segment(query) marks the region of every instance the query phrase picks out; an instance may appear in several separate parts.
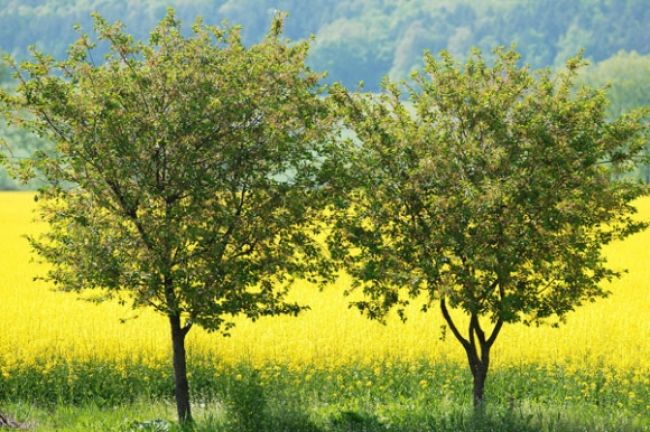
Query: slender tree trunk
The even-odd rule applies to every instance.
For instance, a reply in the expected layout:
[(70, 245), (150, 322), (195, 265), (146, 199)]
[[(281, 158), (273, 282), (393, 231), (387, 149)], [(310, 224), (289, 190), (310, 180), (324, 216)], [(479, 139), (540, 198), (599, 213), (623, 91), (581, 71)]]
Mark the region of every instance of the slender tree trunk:
[(483, 354), (479, 360), (478, 353), (474, 352), (471, 356), (468, 352), (469, 364), (473, 379), (473, 405), (476, 413), (482, 411), (484, 399), (484, 390), (489, 368), (489, 348), (485, 346), (485, 350), (481, 350)]
[(178, 315), (169, 316), (172, 335), (173, 361), (175, 377), (175, 396), (177, 408), (178, 419), (181, 424), (190, 423), (192, 419), (190, 406), (189, 389), (187, 374), (185, 343), (185, 339), (186, 335), (189, 330), (189, 326), (181, 327), (181, 321)]
[(480, 411), (483, 405), (484, 389), (486, 374), (479, 374), (473, 377), (473, 402), (475, 411)]
[(445, 299), (443, 296), (440, 301), (440, 305), (443, 316), (457, 340), (461, 343), (466, 352), (470, 369), (473, 377), (473, 403), (474, 409), (477, 414), (482, 412), (484, 404), (484, 390), (490, 363), (490, 351), (502, 327), (503, 323), (503, 319), (498, 319), (489, 337), (485, 333), (480, 324), (478, 315), (474, 313), (470, 315), (470, 323), (467, 338), (462, 335), (455, 324), (447, 308)]

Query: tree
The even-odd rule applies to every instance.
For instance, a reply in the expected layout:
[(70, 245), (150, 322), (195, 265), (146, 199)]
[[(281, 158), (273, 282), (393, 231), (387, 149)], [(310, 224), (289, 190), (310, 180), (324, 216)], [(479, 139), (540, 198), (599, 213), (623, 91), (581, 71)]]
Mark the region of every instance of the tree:
[(608, 115), (615, 117), (635, 108), (650, 105), (650, 84), (647, 78), (650, 74), (650, 55), (642, 56), (635, 52), (620, 51), (608, 59), (592, 65), (585, 70), (580, 77), (582, 81), (592, 86), (608, 86), (607, 93), (609, 104), (607, 108)]
[[(7, 161), (18, 161), (29, 156), (37, 149), (43, 149), (47, 148), (47, 143), (37, 139), (31, 134), (7, 124), (3, 116), (0, 116), (0, 190), (10, 190), (17, 189), (21, 187), (35, 189), (40, 185), (36, 181), (28, 182), (22, 185), (10, 175), (7, 169), (8, 165)], [(13, 92), (14, 85), (9, 70), (4, 63), (0, 63), (0, 91)], [(0, 110), (2, 110), (2, 105), (0, 105)]]
[[(7, 130), (5, 122), (0, 117), (0, 189), (6, 189), (12, 183), (4, 167), (6, 161), (8, 156), (6, 141)], [(8, 88), (11, 80), (6, 65), (0, 63), (0, 90)], [(3, 108), (0, 104), (0, 110)]]
[(27, 167), (40, 171), (49, 184), (39, 192), (40, 211), (50, 230), (31, 241), (39, 255), (52, 265), (46, 278), (65, 291), (103, 290), (105, 297), (131, 301), (134, 307), (149, 307), (168, 317), (171, 331), (178, 421), (191, 421), (184, 339), (193, 325), (228, 334), (234, 316), (242, 314), (253, 320), (264, 315), (297, 314), (305, 307), (285, 300), (285, 293), (298, 277), (323, 283), (330, 270), (316, 239), (328, 148), (329, 114), (317, 83), (321, 77), (304, 66), (308, 43), (290, 43), (281, 37), (283, 17), (277, 16), (264, 40), (247, 48), (240, 40), (238, 28), (218, 28), (195, 22), (192, 36), (184, 37), (172, 10), (151, 33), (148, 43), (137, 42), (120, 27), (95, 15), (95, 29), (99, 41), (111, 47), (104, 63), (95, 65), (91, 56), (94, 43), (86, 33), (70, 48), (67, 60), (59, 61), (36, 51), (34, 60), (15, 67), (20, 83), (17, 96), (1, 95), (13, 114), (11, 120), (56, 143), (54, 152), (37, 152)]
[(4, 85), (6, 81), (9, 81), (9, 74), (6, 65), (4, 65), (0, 64), (0, 85)]
[[(608, 86), (607, 93), (609, 103), (607, 111), (610, 116), (615, 117), (635, 108), (642, 107), (650, 108), (650, 83), (647, 78), (650, 74), (650, 56), (641, 56), (637, 53), (621, 51), (608, 59), (592, 65), (581, 74), (581, 80), (593, 86)], [(650, 167), (647, 163), (639, 166), (639, 175), (646, 183), (650, 183)], [(645, 151), (646, 156), (650, 156), (650, 144), (647, 144)]]
[[(329, 244), (335, 257), (343, 262), (354, 281), (353, 288), (362, 289), (365, 299), (355, 303), (370, 318), (382, 320), (392, 308), (405, 318), (405, 307), (411, 302), (422, 302), (424, 311), (437, 304), (448, 327), (465, 350), (473, 379), (473, 403), (478, 410), (482, 405), (491, 351), (504, 323), (557, 324), (574, 308), (608, 294), (600, 282), (617, 277), (620, 273), (607, 267), (601, 246), (643, 229), (646, 225), (633, 219), (633, 200), (648, 192), (644, 186), (611, 174), (613, 167), (629, 171), (642, 150), (647, 129), (639, 112), (608, 121), (605, 114), (606, 100), (603, 92), (587, 88), (573, 89), (580, 58), (569, 60), (565, 70), (552, 77), (549, 71), (532, 72), (518, 65), (519, 57), (513, 50), (495, 50), (493, 65), (487, 65), (479, 51), (474, 51), (462, 67), (449, 54), (442, 52), (440, 60), (425, 54), (425, 67), (408, 87), (409, 107), (402, 100), (399, 85), (387, 82), (382, 96), (352, 95), (339, 86), (331, 91), (355, 137), (350, 143), (349, 192), (338, 203)], [(465, 333), (450, 309), (457, 308), (467, 320)]]

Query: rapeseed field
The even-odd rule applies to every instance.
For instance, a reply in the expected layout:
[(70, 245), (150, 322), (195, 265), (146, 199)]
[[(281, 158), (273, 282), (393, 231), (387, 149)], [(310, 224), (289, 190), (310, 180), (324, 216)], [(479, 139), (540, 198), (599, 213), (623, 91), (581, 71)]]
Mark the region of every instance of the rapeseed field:
[[(32, 279), (45, 271), (44, 265), (35, 263), (25, 236), (45, 228), (35, 223), (33, 193), (0, 193), (0, 299), (2, 306), (0, 325), (0, 346), (9, 348), (0, 350), (0, 366), (7, 371), (17, 365), (50, 359), (98, 360), (128, 364), (132, 360), (153, 365), (168, 362), (170, 349), (169, 331), (163, 318), (145, 310), (135, 311), (115, 303), (96, 304), (79, 300), (78, 295), (53, 291), (46, 283)], [(395, 361), (414, 364), (421, 361), (465, 363), (464, 353), (452, 336), (442, 337), (442, 318), (436, 310), (421, 314), (416, 304), (405, 325), (393, 316), (386, 326), (368, 320), (346, 306), (349, 300), (342, 294), (350, 281), (343, 275), (336, 284), (321, 291), (307, 284), (296, 286), (292, 296), (312, 308), (298, 317), (264, 318), (255, 323), (240, 320), (229, 338), (193, 329), (189, 337), (189, 356), (213, 359), (221, 364), (230, 365), (242, 362), (254, 365), (273, 363), (298, 368), (309, 366), (324, 368)], [(532, 328), (521, 325), (505, 326), (492, 355), (494, 367), (531, 364), (542, 365), (561, 365), (569, 369), (595, 366), (618, 370), (633, 370), (641, 374), (650, 375), (650, 230), (607, 247), (607, 256), (613, 268), (627, 268), (628, 273), (608, 286), (612, 293), (610, 297), (581, 307), (568, 316), (567, 323), (556, 329), (547, 326)], [(639, 217), (650, 220), (650, 199), (638, 201)]]
[[(531, 431), (536, 430), (650, 431), (650, 230), (608, 247), (607, 255), (612, 267), (629, 269), (627, 275), (608, 286), (612, 296), (577, 309), (560, 328), (505, 326), (494, 348), (486, 393), (492, 407), (493, 423), (481, 421), (481, 430), (466, 422), (472, 383), (462, 348), (449, 333), (443, 338), (442, 319), (437, 310), (422, 314), (415, 303), (406, 324), (391, 316), (386, 326), (370, 321), (346, 306), (350, 299), (342, 296), (350, 281), (345, 276), (322, 292), (307, 284), (297, 286), (291, 296), (312, 308), (298, 317), (265, 318), (253, 323), (241, 319), (228, 338), (193, 328), (188, 339), (189, 378), (192, 396), (199, 414), (222, 425), (210, 430), (272, 431), (283, 430), (454, 431), (473, 430)], [(145, 411), (158, 410), (156, 416), (171, 417), (166, 401), (174, 397), (169, 334), (166, 319), (146, 310), (136, 311), (116, 303), (97, 304), (79, 300), (76, 294), (58, 292), (34, 277), (43, 274), (47, 267), (34, 261), (25, 236), (46, 228), (34, 221), (33, 193), (0, 193), (0, 198), (0, 404), (21, 419), (34, 419), (33, 408), (47, 410), (36, 416), (46, 430), (61, 430), (61, 423), (50, 418), (56, 410), (96, 408), (81, 430), (135, 431), (127, 415), (120, 419), (118, 410)], [(650, 199), (638, 201), (639, 217), (650, 220)]]

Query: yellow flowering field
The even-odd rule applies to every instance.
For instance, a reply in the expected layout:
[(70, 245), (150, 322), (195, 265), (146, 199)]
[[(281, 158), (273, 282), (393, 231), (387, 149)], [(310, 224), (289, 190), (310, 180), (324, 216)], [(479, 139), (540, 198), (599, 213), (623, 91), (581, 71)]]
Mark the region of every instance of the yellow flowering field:
[[(77, 295), (53, 291), (46, 283), (32, 280), (44, 271), (44, 267), (34, 262), (25, 236), (44, 228), (33, 222), (35, 205), (32, 192), (2, 192), (0, 196), (0, 314), (0, 365), (8, 369), (40, 359), (67, 357), (81, 360), (94, 359), (121, 361), (135, 359), (154, 364), (169, 361), (170, 344), (167, 323), (163, 318), (145, 310), (137, 311), (112, 303), (98, 305), (79, 300)], [(249, 362), (255, 365), (270, 362), (291, 366), (312, 365), (325, 368), (355, 364), (369, 364), (377, 360), (407, 362), (420, 360), (465, 362), (464, 352), (450, 334), (441, 341), (442, 319), (437, 310), (423, 314), (414, 309), (405, 325), (393, 316), (386, 327), (368, 320), (346, 306), (349, 300), (341, 294), (350, 281), (342, 276), (337, 283), (321, 292), (309, 285), (297, 286), (292, 296), (313, 308), (298, 317), (265, 318), (253, 323), (241, 319), (229, 338), (193, 329), (189, 336), (189, 356), (200, 354), (202, 358), (214, 358), (226, 363)], [(650, 371), (650, 230), (606, 248), (608, 259), (615, 268), (627, 268), (630, 272), (607, 287), (613, 292), (610, 297), (582, 307), (568, 317), (567, 323), (558, 329), (547, 327), (531, 328), (520, 325), (506, 326), (495, 346), (492, 357), (494, 365), (555, 364), (578, 368), (595, 365), (622, 370)], [(650, 199), (638, 201), (639, 217), (650, 219)]]

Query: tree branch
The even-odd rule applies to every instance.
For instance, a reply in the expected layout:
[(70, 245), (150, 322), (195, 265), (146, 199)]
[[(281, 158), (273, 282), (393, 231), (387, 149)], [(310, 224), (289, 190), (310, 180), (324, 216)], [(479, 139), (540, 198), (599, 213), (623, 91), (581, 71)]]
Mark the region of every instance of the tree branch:
[(478, 316), (475, 312), (471, 314), (470, 324), (470, 328), (474, 328), (473, 329), (476, 334), (481, 345), (482, 346), (484, 345), (486, 341), (484, 332), (480, 326), (480, 322), (479, 321)]
[(486, 342), (488, 347), (491, 347), (494, 343), (498, 335), (499, 334), (504, 322), (503, 319), (499, 318), (490, 336), (487, 340)]
[(228, 228), (222, 237), (221, 246), (219, 252), (217, 253), (215, 261), (220, 263), (223, 258), (231, 236), (235, 229), (236, 225), (240, 222), (239, 220), (242, 212), (247, 190), (245, 186), (243, 186), (241, 191), (238, 204), (235, 212), (234, 217)]
[[(487, 341), (486, 341), (488, 348), (493, 345), (497, 337), (500, 332), (504, 322), (500, 315), (491, 334)], [(499, 294), (502, 302), (505, 297), (505, 291), (502, 285), (499, 282)]]
[(192, 327), (193, 323), (189, 318), (181, 329), (183, 336), (186, 336)]
[(440, 307), (444, 318), (451, 330), (454, 335), (466, 349), (470, 349), (472, 344), (468, 340), (463, 337), (457, 328), (450, 315), (447, 308), (446, 303), (444, 296), (440, 300)]
[(488, 288), (485, 292), (485, 296), (483, 297), (486, 297), (490, 295), (498, 285), (499, 283), (499, 278), (497, 277)]
[(476, 347), (474, 331), (473, 326), (471, 320), (470, 321), (468, 328), (468, 339), (473, 350), (476, 351)]
[(147, 112), (150, 113), (152, 112), (145, 96), (148, 92), (147, 91), (142, 84), (141, 80), (139, 80), (137, 72), (122, 49), (119, 49), (120, 45), (116, 40), (110, 33), (106, 33), (106, 36), (113, 48), (118, 48), (113, 52), (117, 52), (117, 53), (122, 61), (130, 70), (136, 84), (140, 90), (139, 96)]
[(144, 244), (149, 252), (154, 252), (153, 244), (137, 216), (137, 210), (129, 206), (118, 185), (115, 181), (108, 179), (106, 181), (116, 197), (123, 211), (131, 220), (134, 224)]

